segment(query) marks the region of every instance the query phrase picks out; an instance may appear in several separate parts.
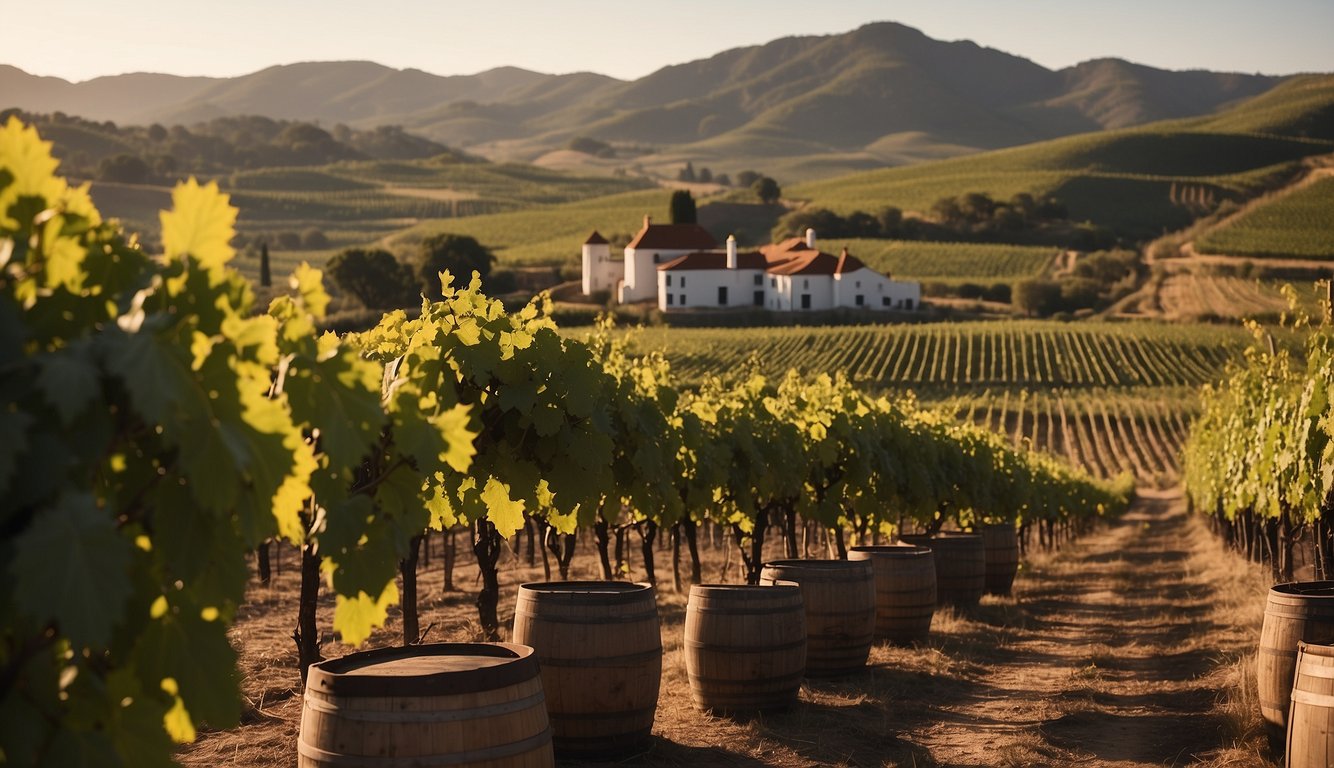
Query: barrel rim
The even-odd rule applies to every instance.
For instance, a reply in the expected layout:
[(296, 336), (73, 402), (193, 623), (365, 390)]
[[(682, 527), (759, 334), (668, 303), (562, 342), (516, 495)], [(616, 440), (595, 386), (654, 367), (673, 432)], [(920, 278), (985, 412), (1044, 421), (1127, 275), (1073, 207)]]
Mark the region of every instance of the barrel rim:
[(757, 585), (745, 584), (697, 584), (691, 586), (690, 597), (699, 596), (725, 596), (738, 595), (747, 593), (756, 595), (763, 594), (771, 595), (775, 597), (800, 594), (800, 587), (796, 584)]
[(976, 532), (952, 531), (940, 531), (935, 534), (908, 534), (900, 535), (899, 539), (908, 543), (931, 542), (958, 542), (975, 541), (982, 542), (983, 538), (981, 533)]
[[(437, 696), (471, 694), (508, 687), (538, 677), (538, 665), (533, 647), (516, 643), (438, 643), (434, 644), (379, 648), (355, 653), (317, 663), (309, 668), (307, 688), (328, 694), (345, 697), (421, 696)], [(417, 656), (444, 656), (466, 655), (508, 659), (503, 663), (495, 666), (418, 675), (386, 676), (355, 675), (351, 671), (373, 664)]]
[(870, 566), (869, 561), (863, 560), (828, 559), (782, 559), (763, 563), (762, 570), (772, 568), (809, 568), (813, 570), (826, 570), (832, 572), (866, 571)]
[(519, 596), (529, 594), (540, 600), (558, 600), (564, 602), (599, 604), (627, 603), (641, 600), (647, 595), (656, 602), (656, 592), (654, 586), (646, 582), (629, 582), (609, 580), (585, 580), (583, 581), (558, 581), (525, 583), (519, 586)]
[(1310, 642), (1299, 639), (1297, 646), (1298, 655), (1303, 654), (1315, 656), (1323, 658), (1334, 658), (1334, 644)]
[(848, 547), (849, 557), (854, 553), (870, 555), (888, 555), (896, 557), (919, 557), (932, 555), (932, 550), (929, 546), (915, 544), (871, 545)]
[(1326, 580), (1324, 581), (1290, 582), (1273, 585), (1270, 590), (1270, 596), (1297, 597), (1315, 599), (1334, 599), (1334, 580)]

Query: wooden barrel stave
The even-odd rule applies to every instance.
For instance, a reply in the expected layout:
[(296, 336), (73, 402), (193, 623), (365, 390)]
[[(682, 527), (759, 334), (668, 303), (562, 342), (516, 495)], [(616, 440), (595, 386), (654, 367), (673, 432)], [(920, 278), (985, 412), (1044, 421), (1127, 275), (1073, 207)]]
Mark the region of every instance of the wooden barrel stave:
[(766, 564), (761, 574), (761, 584), (768, 585), (786, 581), (800, 584), (805, 611), (807, 632), (806, 676), (811, 677), (831, 677), (854, 673), (864, 667), (874, 638), (875, 616), (875, 591), (874, 570), (869, 562), (836, 560), (783, 560)]
[(662, 659), (661, 635), (654, 590), (650, 585), (621, 582), (554, 582), (522, 585), (516, 605), (513, 638), (534, 647), (540, 664), (556, 753), (562, 756), (621, 757), (649, 746), (660, 686)]
[(518, 644), (473, 644), (440, 644), (364, 652), (317, 664), (311, 668), (305, 693), (298, 747), (298, 763), (301, 768), (332, 768), (344, 766), (467, 766), (471, 768), (533, 768), (555, 765), (541, 679), (531, 649)]
[(1005, 596), (1010, 594), (1019, 567), (1019, 552), (1017, 531), (1012, 523), (978, 526), (977, 532), (983, 536), (985, 555), (985, 577), (984, 581), (986, 594)]
[(934, 554), (937, 582), (937, 605), (951, 604), (964, 607), (978, 604), (985, 591), (986, 564), (984, 543), (980, 534), (949, 531), (943, 531), (932, 536), (920, 535), (907, 535), (900, 537), (904, 542), (931, 548)]
[(1334, 581), (1280, 583), (1270, 589), (1263, 622), (1257, 659), (1257, 682), (1261, 713), (1264, 720), (1276, 729), (1285, 729), (1297, 659), (1298, 643), (1334, 644)]
[(758, 586), (720, 585), (694, 585), (687, 604), (684, 650), (693, 701), (700, 710), (726, 712), (760, 711), (786, 708), (795, 703), (804, 671), (806, 651), (805, 617), (800, 588), (794, 585)]
[(1300, 642), (1298, 648), (1290, 707), (1288, 712), (1285, 766), (1289, 768), (1328, 768), (1334, 759), (1334, 646)]
[(908, 644), (928, 637), (937, 600), (934, 555), (928, 547), (907, 545), (853, 547), (849, 549), (849, 559), (868, 560), (872, 563), (875, 582), (876, 600), (875, 637), (896, 644)]

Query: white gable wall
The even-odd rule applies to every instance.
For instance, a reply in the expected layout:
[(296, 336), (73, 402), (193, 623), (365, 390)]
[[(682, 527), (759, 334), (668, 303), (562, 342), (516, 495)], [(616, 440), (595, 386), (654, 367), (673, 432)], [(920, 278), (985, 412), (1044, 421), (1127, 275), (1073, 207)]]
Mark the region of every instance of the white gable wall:
[(610, 245), (605, 243), (599, 244), (584, 244), (582, 251), (582, 291), (585, 296), (601, 290), (615, 290), (617, 281), (622, 278), (623, 266), (610, 258)]
[[(658, 272), (658, 307), (664, 311), (697, 308), (713, 308), (768, 306), (767, 294), (768, 276), (760, 269), (690, 269)], [(726, 303), (720, 303), (719, 288), (726, 288)], [(759, 305), (755, 303), (756, 291), (764, 294)]]
[(624, 283), (621, 290), (620, 303), (626, 303), (657, 298), (658, 274), (657, 268), (659, 264), (666, 263), (692, 252), (697, 249), (679, 250), (651, 250), (626, 247), (625, 252)]
[[(853, 308), (863, 307), (875, 310), (904, 309), (916, 309), (920, 303), (920, 284), (915, 282), (905, 282), (895, 281), (873, 270), (865, 268), (835, 276), (835, 306)], [(858, 305), (856, 301), (858, 295), (862, 296), (863, 304)]]

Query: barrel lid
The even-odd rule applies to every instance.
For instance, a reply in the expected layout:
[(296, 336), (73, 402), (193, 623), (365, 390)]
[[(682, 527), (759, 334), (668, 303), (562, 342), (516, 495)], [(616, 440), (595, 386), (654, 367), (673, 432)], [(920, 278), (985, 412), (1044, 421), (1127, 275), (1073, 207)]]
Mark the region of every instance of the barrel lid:
[(869, 562), (861, 560), (821, 559), (786, 559), (767, 562), (762, 566), (766, 569), (777, 569), (835, 571), (863, 571), (871, 567)]
[(961, 531), (947, 530), (938, 532), (932, 535), (922, 534), (910, 534), (899, 536), (902, 541), (916, 544), (945, 541), (958, 541), (981, 540), (982, 534)]
[(328, 694), (345, 697), (432, 696), (467, 694), (507, 687), (537, 676), (538, 666), (531, 647), (513, 643), (440, 643), (436, 644), (376, 649), (352, 654), (312, 665), (308, 674), (308, 687)]
[(876, 556), (885, 556), (906, 558), (930, 555), (932, 551), (928, 546), (904, 543), (886, 545), (851, 546), (848, 550), (850, 558), (854, 555), (869, 557)]
[(691, 587), (691, 596), (728, 598), (729, 597), (743, 598), (772, 596), (776, 597), (800, 593), (800, 587), (796, 584), (756, 585), (741, 584), (698, 584)]
[(1271, 593), (1277, 593), (1283, 595), (1296, 595), (1304, 597), (1320, 598), (1325, 597), (1334, 599), (1334, 581), (1326, 580), (1325, 581), (1291, 582), (1278, 584), (1271, 587)]
[(653, 594), (654, 588), (651, 584), (638, 582), (604, 581), (566, 581), (562, 582), (537, 582), (520, 585), (519, 594), (529, 593), (543, 600), (554, 600), (603, 604), (618, 602), (635, 602), (643, 599), (646, 593)]

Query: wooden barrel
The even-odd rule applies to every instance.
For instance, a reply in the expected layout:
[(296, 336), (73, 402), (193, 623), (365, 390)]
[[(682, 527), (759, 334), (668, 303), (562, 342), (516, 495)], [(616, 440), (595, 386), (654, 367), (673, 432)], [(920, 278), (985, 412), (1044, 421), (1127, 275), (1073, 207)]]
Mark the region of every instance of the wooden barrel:
[(344, 768), (348, 766), (469, 766), (491, 768), (535, 768), (554, 765), (551, 736), (537, 660), (530, 647), (506, 643), (449, 643), (364, 651), (310, 666), (298, 742), (299, 768)]
[(1285, 727), (1296, 663), (1297, 646), (1300, 641), (1322, 644), (1334, 643), (1334, 581), (1280, 583), (1270, 589), (1261, 633), (1257, 665), (1257, 679), (1262, 717), (1281, 733)]
[(702, 710), (726, 713), (788, 708), (796, 702), (805, 665), (806, 647), (805, 615), (800, 587), (788, 584), (771, 586), (721, 585), (694, 585), (687, 603), (684, 648), (693, 702)]
[(977, 530), (983, 537), (985, 556), (985, 593), (995, 595), (1009, 595), (1019, 566), (1019, 551), (1017, 531), (1012, 522), (992, 525), (980, 525)]
[(556, 755), (614, 758), (645, 750), (649, 745), (659, 693), (662, 664), (662, 644), (654, 588), (647, 584), (601, 581), (524, 584), (518, 589), (512, 639), (533, 647), (539, 662)]
[(806, 677), (831, 677), (852, 674), (864, 667), (874, 638), (876, 592), (873, 567), (868, 560), (781, 560), (765, 564), (761, 577), (761, 584), (770, 585), (781, 582), (794, 582), (800, 585), (805, 612), (807, 634)]
[(849, 560), (869, 560), (873, 566), (876, 598), (875, 637), (897, 644), (905, 644), (925, 639), (928, 635), (936, 603), (936, 573), (933, 553), (929, 547), (906, 545), (852, 547), (848, 551)]
[(1334, 646), (1299, 642), (1287, 726), (1286, 753), (1285, 768), (1328, 768), (1334, 764)]
[(932, 536), (920, 535), (909, 535), (900, 537), (904, 542), (931, 547), (935, 555), (938, 605), (951, 604), (964, 607), (977, 605), (985, 591), (986, 565), (986, 554), (984, 542), (981, 534), (947, 531), (942, 531)]

